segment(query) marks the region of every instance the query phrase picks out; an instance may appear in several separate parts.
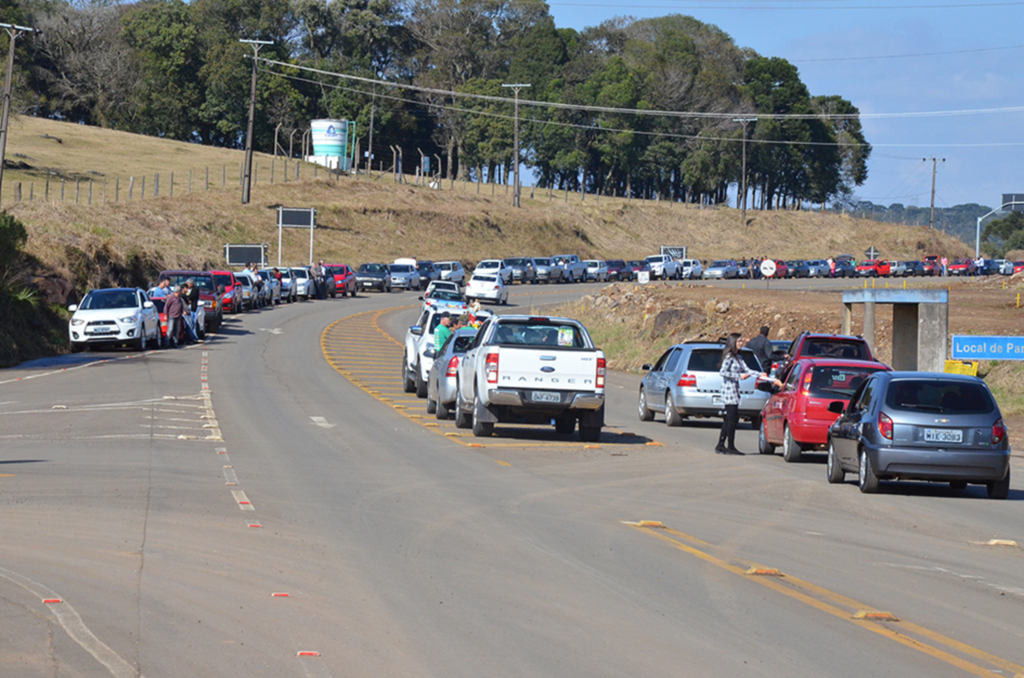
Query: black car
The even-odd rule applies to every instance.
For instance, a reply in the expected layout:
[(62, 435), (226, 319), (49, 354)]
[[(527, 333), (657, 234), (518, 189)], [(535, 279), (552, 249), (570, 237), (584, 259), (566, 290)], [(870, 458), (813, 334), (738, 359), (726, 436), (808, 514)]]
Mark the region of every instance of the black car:
[(989, 498), (1006, 499), (1010, 481), (1010, 449), (1007, 431), (999, 408), (985, 382), (976, 377), (939, 373), (879, 371), (869, 376), (853, 394), (848, 405), (838, 402), (828, 405), (830, 411), (842, 415), (830, 426), (827, 476), (830, 483), (842, 483), (847, 472), (856, 473), (861, 491), (867, 493), (878, 492), (880, 480), (919, 480), (948, 483), (954, 490), (964, 490), (969, 483), (985, 484)]
[(441, 276), (440, 268), (439, 270), (432, 261), (419, 261), (417, 264), (417, 269), (420, 279), (420, 286), (421, 290), (425, 290), (431, 281), (440, 280)]
[(628, 266), (624, 260), (607, 260), (605, 263), (608, 269), (608, 280), (627, 281), (632, 280), (632, 268)]
[(786, 262), (788, 270), (787, 277), (794, 278), (806, 278), (810, 277), (810, 268), (804, 260), (791, 260)]
[(906, 271), (906, 276), (926, 276), (929, 274), (922, 261), (912, 260), (905, 261)]
[(357, 271), (356, 276), (357, 289), (364, 290), (377, 290), (381, 292), (392, 292), (392, 287), (390, 270), (387, 264), (377, 263), (370, 263), (368, 264), (362, 264)]
[(990, 259), (986, 259), (980, 267), (978, 267), (975, 274), (984, 276), (1000, 274), (1000, 265), (994, 260)]
[(856, 277), (856, 263), (851, 259), (835, 260), (835, 262), (835, 277)]

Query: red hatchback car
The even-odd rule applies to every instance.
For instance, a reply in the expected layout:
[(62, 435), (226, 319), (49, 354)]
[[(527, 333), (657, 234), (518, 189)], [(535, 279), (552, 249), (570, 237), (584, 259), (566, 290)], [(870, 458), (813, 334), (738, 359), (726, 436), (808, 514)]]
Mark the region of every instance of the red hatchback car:
[[(345, 295), (356, 297), (356, 275), (349, 266), (342, 264), (327, 264), (328, 273), (327, 278), (327, 292), (333, 299), (339, 292), (343, 298)], [(332, 279), (334, 284), (332, 288), (331, 283)]]
[(777, 446), (782, 445), (784, 459), (788, 462), (800, 462), (802, 451), (826, 449), (828, 442), (828, 431), (839, 415), (829, 411), (829, 405), (835, 401), (846, 405), (854, 392), (869, 375), (880, 370), (890, 370), (888, 366), (872, 360), (854, 360), (818, 358), (799, 360), (794, 364), (782, 389), (771, 396), (763, 411), (759, 437), (759, 451), (763, 454), (774, 454)]
[(242, 296), (241, 285), (237, 280), (232, 272), (221, 270), (213, 270), (211, 273), (214, 279), (214, 284), (218, 287), (224, 287), (223, 302), (223, 311), (226, 313), (237, 313), (244, 310)]
[(891, 272), (891, 267), (889, 261), (875, 260), (864, 260), (856, 267), (857, 275), (862, 276), (878, 277), (883, 276), (889, 276)]

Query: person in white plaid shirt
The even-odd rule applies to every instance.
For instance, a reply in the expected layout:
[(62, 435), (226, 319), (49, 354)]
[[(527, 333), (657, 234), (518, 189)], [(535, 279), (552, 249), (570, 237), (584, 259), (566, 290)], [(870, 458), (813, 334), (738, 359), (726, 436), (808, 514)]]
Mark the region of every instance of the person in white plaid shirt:
[[(721, 394), (725, 412), (719, 441), (715, 449), (716, 453), (732, 455), (743, 455), (735, 446), (735, 432), (738, 421), (738, 408), (740, 401), (739, 382), (752, 376), (768, 379), (768, 375), (749, 368), (738, 354), (745, 343), (740, 333), (732, 333), (727, 338), (720, 365), (720, 374), (722, 378)], [(773, 380), (780, 388), (782, 384), (777, 380)]]

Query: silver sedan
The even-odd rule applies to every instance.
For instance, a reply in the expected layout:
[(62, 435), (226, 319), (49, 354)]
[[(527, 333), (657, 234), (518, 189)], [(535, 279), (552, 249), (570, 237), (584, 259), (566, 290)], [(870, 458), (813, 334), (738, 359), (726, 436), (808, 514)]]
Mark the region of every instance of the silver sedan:
[(718, 279), (737, 278), (739, 275), (739, 268), (735, 261), (731, 260), (719, 260), (712, 263), (708, 268), (703, 271), (702, 277), (705, 279)]
[(435, 349), (428, 349), (428, 357), (433, 357), (434, 361), (428, 377), (427, 412), (432, 413), (440, 420), (448, 419), (454, 407), (457, 391), (457, 370), (460, 359), (472, 344), (478, 329), (467, 327), (455, 331), (441, 348), (441, 352), (431, 356)]

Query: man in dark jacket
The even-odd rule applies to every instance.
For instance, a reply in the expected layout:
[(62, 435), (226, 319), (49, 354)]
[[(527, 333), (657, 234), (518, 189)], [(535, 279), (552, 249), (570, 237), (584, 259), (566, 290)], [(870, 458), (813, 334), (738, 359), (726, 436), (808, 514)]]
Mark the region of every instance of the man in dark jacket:
[(178, 337), (182, 324), (185, 311), (185, 303), (181, 295), (180, 287), (175, 286), (171, 294), (166, 297), (164, 309), (167, 322), (167, 345), (176, 348), (178, 347)]
[(773, 360), (774, 350), (771, 343), (768, 339), (768, 335), (770, 330), (769, 326), (762, 326), (758, 335), (746, 342), (745, 348), (751, 350), (760, 362), (765, 372), (770, 372)]
[(182, 298), (186, 305), (185, 312), (185, 327), (188, 332), (189, 336), (191, 342), (198, 342), (198, 332), (196, 326), (196, 315), (200, 299), (200, 292), (193, 279), (190, 278), (186, 281), (185, 286), (182, 290)]

